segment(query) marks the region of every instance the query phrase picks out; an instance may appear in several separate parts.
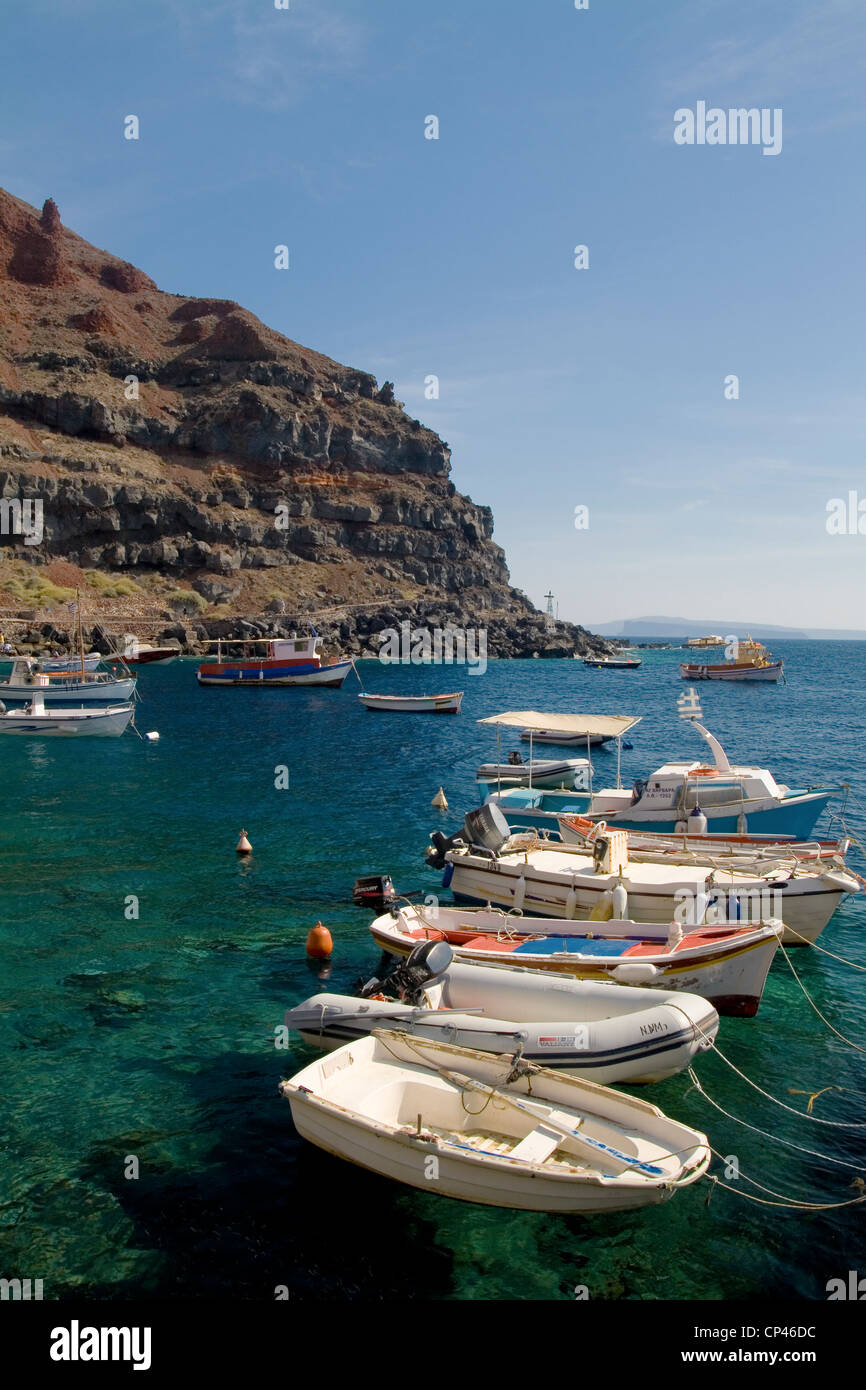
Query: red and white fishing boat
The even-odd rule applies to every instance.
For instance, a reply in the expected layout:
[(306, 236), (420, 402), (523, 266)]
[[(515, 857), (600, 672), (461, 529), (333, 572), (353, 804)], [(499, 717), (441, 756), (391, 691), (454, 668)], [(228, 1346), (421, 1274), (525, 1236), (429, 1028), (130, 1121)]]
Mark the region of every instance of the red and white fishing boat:
[[(294, 686), (301, 685), (337, 688), (342, 685), (353, 665), (351, 659), (322, 664), (320, 653), (322, 639), (311, 625), (308, 637), (292, 634), (288, 639), (217, 639), (217, 662), (203, 663), (197, 673), (198, 684), (210, 686)], [(223, 658), (222, 645), (243, 646), (243, 656)], [(254, 649), (264, 646), (264, 654), (257, 655)]]
[(381, 695), (362, 692), (358, 697), (367, 709), (397, 712), (419, 713), (423, 712), (440, 714), (447, 713), (459, 714), (464, 691), (445, 694), (414, 696)]
[(514, 916), (490, 907), (475, 909), (438, 907), (435, 918), (423, 907), (412, 905), (376, 918), (369, 928), (377, 944), (392, 955), (407, 956), (423, 940), (447, 940), (457, 961), (486, 965), (505, 964), (584, 979), (607, 980), (700, 995), (711, 1002), (720, 1015), (751, 1017), (757, 1012), (768, 973), (783, 932), (782, 921), (768, 920), (748, 927), (732, 924), (692, 927), (622, 920), (601, 920), (583, 923)]

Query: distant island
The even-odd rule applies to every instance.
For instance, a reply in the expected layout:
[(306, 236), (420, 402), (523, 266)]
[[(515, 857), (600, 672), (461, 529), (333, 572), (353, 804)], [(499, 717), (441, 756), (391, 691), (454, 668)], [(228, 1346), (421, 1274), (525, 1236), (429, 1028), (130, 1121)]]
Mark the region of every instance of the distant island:
[(866, 640), (866, 630), (794, 628), (763, 623), (754, 620), (738, 621), (713, 619), (699, 620), (666, 616), (650, 616), (603, 623), (593, 629), (600, 635), (611, 637), (626, 637), (691, 638), (710, 634), (743, 636), (749, 634), (759, 640), (777, 638), (796, 640)]

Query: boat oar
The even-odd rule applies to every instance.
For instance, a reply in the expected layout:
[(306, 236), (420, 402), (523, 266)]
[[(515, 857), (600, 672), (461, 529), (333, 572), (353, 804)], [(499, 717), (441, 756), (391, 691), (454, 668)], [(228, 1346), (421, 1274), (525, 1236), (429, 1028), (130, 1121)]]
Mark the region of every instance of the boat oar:
[(546, 1127), (563, 1135), (579, 1146), (583, 1146), (596, 1153), (600, 1153), (626, 1167), (635, 1169), (652, 1176), (665, 1176), (663, 1168), (632, 1158), (598, 1140), (593, 1139), (554, 1119), (546, 1107), (519, 1100), (464, 1074), (437, 1067), (437, 1071), (441, 1076), (462, 1089), (478, 1092), (497, 1099), (543, 1123)]

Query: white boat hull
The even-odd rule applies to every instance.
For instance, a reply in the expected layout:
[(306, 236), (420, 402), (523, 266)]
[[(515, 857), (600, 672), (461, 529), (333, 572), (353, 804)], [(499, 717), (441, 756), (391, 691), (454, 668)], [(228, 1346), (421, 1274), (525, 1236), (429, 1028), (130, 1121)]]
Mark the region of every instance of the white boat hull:
[[(847, 892), (856, 891), (857, 881), (849, 878), (847, 888), (840, 886), (839, 878), (822, 873), (770, 883), (764, 876), (741, 869), (712, 870), (701, 864), (643, 864), (631, 859), (621, 879), (628, 895), (628, 918), (641, 923), (667, 924), (684, 915), (682, 905), (705, 890), (722, 919), (745, 923), (780, 917), (786, 925), (785, 944), (807, 944), (817, 940)], [(479, 904), (489, 903), (510, 910), (515, 909), (548, 917), (587, 921), (620, 879), (618, 874), (593, 873), (591, 858), (576, 852), (571, 868), (566, 850), (561, 853), (544, 851), (499, 856), (496, 861), (463, 851), (452, 851), (447, 857), (453, 868), (449, 886), (456, 899)], [(550, 855), (551, 868), (543, 868), (543, 855)]]
[[(716, 927), (686, 928), (682, 943), (669, 947), (667, 929), (630, 921), (600, 921), (591, 923), (591, 934), (575, 923), (559, 926), (543, 918), (515, 918), (484, 909), (468, 912), (440, 907), (435, 922), (427, 922), (420, 910), (406, 907), (396, 919), (389, 913), (377, 918), (369, 928), (378, 946), (392, 954), (406, 956), (423, 940), (447, 939), (458, 961), (481, 965), (502, 964), (597, 981), (605, 980), (697, 994), (709, 1001), (720, 1014), (751, 1018), (757, 1012), (770, 967), (781, 936), (782, 923), (766, 922), (752, 929)], [(628, 951), (639, 946), (640, 950), (632, 957)]]
[[(539, 1069), (508, 1084), (510, 1061), (476, 1051), (427, 1042), (417, 1043), (393, 1032), (383, 1032), (340, 1049), (281, 1084), (299, 1134), (320, 1148), (389, 1179), (431, 1193), (489, 1206), (560, 1213), (628, 1210), (667, 1201), (679, 1187), (695, 1183), (705, 1172), (711, 1158), (705, 1135), (669, 1120), (656, 1107), (587, 1082)], [(495, 1088), (492, 1106), (470, 1090), (473, 1084)], [(544, 1129), (548, 1115), (559, 1130)]]
[(92, 737), (119, 737), (126, 730), (134, 711), (134, 705), (128, 705), (89, 710), (79, 709), (62, 710), (58, 709), (45, 710), (41, 713), (13, 712), (0, 716), (0, 734), (51, 737), (87, 736)]
[(442, 695), (410, 697), (375, 695), (361, 693), (358, 697), (367, 709), (375, 711), (442, 714), (447, 713), (459, 713), (464, 692), (457, 692)]
[(127, 702), (132, 699), (136, 688), (136, 677), (103, 681), (97, 678), (80, 682), (62, 674), (51, 679), (49, 684), (0, 683), (0, 700), (7, 702), (30, 702), (38, 690), (46, 704), (56, 705), (63, 703), (79, 705), (85, 702), (102, 704)]

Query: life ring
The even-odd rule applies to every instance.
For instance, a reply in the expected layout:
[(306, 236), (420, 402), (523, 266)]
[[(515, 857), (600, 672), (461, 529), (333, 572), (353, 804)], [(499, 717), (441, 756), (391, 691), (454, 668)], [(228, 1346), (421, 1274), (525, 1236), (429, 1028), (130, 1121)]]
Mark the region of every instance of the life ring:
[(688, 776), (703, 777), (717, 777), (719, 774), (716, 767), (701, 766), (693, 769)]

